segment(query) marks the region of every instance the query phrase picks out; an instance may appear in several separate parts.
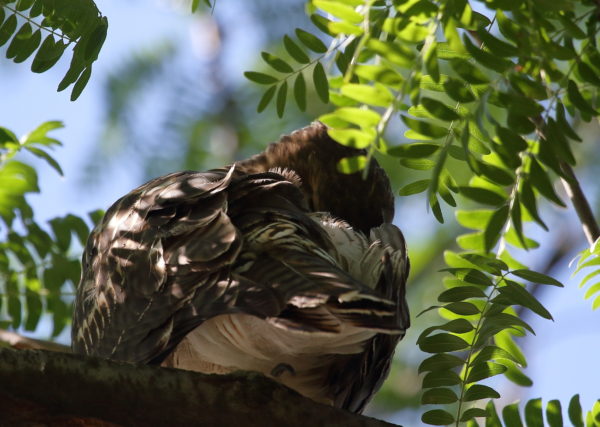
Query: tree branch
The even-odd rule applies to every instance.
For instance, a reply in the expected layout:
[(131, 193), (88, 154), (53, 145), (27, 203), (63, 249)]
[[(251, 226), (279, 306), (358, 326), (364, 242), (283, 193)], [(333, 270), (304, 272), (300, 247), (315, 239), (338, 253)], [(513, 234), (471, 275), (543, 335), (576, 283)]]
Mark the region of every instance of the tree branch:
[(561, 180), (568, 196), (573, 204), (581, 222), (584, 233), (589, 244), (592, 245), (600, 236), (600, 228), (595, 219), (593, 212), (585, 195), (582, 190), (573, 170), (569, 164), (561, 160), (560, 163), (561, 168), (567, 177), (567, 179), (561, 177)]
[[(133, 426), (217, 425), (255, 427), (272, 426), (344, 426), (385, 427), (391, 424), (317, 403), (257, 373), (239, 372), (228, 375), (206, 375), (195, 372), (141, 365), (129, 364), (71, 354), (31, 350), (16, 350), (0, 347), (0, 392), (8, 396), (15, 405), (33, 405), (61, 418), (62, 425), (84, 425), (107, 426), (111, 424)], [(28, 411), (11, 411), (1, 407), (8, 405), (5, 400), (0, 406), (5, 414), (27, 417)], [(24, 425), (23, 419), (12, 419), (12, 425)], [(44, 425), (61, 425), (50, 422)]]
[(13, 348), (23, 350), (44, 350), (58, 352), (71, 352), (71, 348), (68, 346), (49, 341), (28, 338), (14, 332), (0, 329), (0, 343), (5, 343)]

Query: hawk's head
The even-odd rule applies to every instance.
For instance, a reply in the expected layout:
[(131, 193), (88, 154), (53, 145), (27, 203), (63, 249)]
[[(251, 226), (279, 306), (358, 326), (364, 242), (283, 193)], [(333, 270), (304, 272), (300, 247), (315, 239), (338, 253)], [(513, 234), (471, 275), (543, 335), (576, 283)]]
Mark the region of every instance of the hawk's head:
[(338, 163), (342, 158), (360, 155), (366, 155), (366, 151), (340, 145), (328, 135), (326, 126), (319, 121), (283, 137), (279, 142), (270, 144), (264, 152), (238, 164), (244, 172), (263, 172), (275, 167), (293, 169), (300, 178), (301, 187), (312, 210), (326, 212), (344, 220), (357, 229), (368, 235), (370, 229), (392, 221), (394, 212), (393, 198), (388, 177), (375, 159), (371, 159), (368, 169), (368, 176), (364, 178), (362, 172), (344, 174), (338, 171)]

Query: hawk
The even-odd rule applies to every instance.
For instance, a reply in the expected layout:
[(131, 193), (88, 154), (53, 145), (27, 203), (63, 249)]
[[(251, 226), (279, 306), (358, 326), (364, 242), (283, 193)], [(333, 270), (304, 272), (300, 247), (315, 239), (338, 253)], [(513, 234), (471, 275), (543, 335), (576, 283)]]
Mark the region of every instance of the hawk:
[(82, 259), (82, 277), (77, 290), (71, 342), (74, 352), (128, 362), (153, 364), (222, 375), (237, 370), (258, 371), (290, 387), (309, 398), (359, 413), (386, 378), (396, 345), (410, 325), (404, 287), (410, 269), (403, 234), (391, 223), (394, 207), (389, 180), (375, 160), (371, 160), (366, 178), (359, 173), (342, 174), (337, 171), (338, 160), (364, 152), (333, 142), (322, 123), (314, 123), (269, 145), (265, 152), (223, 168), (202, 172), (177, 172), (151, 180), (115, 202), (90, 235)]

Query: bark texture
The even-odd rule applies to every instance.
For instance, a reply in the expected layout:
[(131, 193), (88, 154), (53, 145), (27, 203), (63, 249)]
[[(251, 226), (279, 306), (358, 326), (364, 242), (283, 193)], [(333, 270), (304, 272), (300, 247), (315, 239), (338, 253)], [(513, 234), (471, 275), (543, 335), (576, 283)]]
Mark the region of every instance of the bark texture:
[(180, 370), (122, 363), (64, 353), (57, 353), (40, 350), (18, 350), (0, 347), (0, 426), (28, 426), (33, 425), (62, 426), (174, 426), (182, 425), (263, 427), (268, 426), (355, 426), (376, 427), (393, 425), (388, 423), (316, 403), (259, 374), (247, 372), (239, 372), (228, 375), (208, 375)]

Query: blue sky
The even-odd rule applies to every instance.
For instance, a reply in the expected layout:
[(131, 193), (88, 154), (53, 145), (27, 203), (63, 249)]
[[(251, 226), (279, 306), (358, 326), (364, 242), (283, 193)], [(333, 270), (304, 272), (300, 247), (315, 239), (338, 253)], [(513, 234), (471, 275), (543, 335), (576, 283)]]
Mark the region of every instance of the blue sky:
[[(54, 135), (66, 145), (55, 151), (55, 156), (64, 169), (65, 177), (61, 178), (47, 166), (39, 166), (41, 194), (29, 197), (39, 221), (70, 213), (81, 215), (96, 208), (106, 208), (119, 197), (140, 183), (133, 158), (125, 159), (106, 171), (103, 178), (107, 183), (90, 192), (83, 191), (78, 184), (89, 151), (99, 134), (103, 108), (102, 83), (107, 74), (126, 58), (133, 49), (146, 48), (166, 35), (174, 36), (190, 50), (190, 55), (197, 54), (198, 40), (191, 40), (189, 26), (195, 21), (186, 10), (177, 11), (160, 1), (131, 1), (99, 0), (97, 5), (110, 20), (109, 33), (89, 84), (77, 102), (69, 102), (69, 90), (57, 94), (55, 89), (68, 65), (68, 55), (55, 68), (41, 75), (30, 73), (26, 64), (14, 64), (5, 59), (0, 62), (0, 91), (2, 98), (0, 105), (0, 124), (21, 135), (47, 120), (63, 120), (66, 126)], [(600, 311), (592, 312), (590, 301), (584, 301), (582, 290), (577, 287), (578, 279), (571, 279), (567, 265), (560, 265), (557, 271), (557, 277), (565, 282), (565, 289), (551, 287), (543, 296), (543, 302), (556, 320), (552, 323), (533, 315), (526, 318), (538, 335), (527, 339), (524, 348), (531, 367), (525, 371), (534, 381), (534, 386), (528, 389), (514, 388), (504, 381), (496, 382), (504, 391), (503, 401), (541, 397), (546, 401), (558, 397), (565, 407), (573, 393), (581, 393), (583, 409), (588, 409), (600, 395), (596, 385), (600, 383), (600, 370), (597, 365), (600, 348), (599, 330), (600, 324)], [(419, 217), (418, 226), (406, 231), (409, 243), (418, 237), (421, 229), (433, 227), (434, 221), (421, 202), (401, 211), (403, 216)], [(243, 71), (251, 67), (258, 50), (251, 46), (230, 61), (230, 71), (241, 76)], [(547, 211), (554, 227), (569, 227), (575, 233), (581, 232), (574, 226), (574, 216), (564, 211)], [(252, 32), (252, 22), (242, 16), (239, 20), (239, 39)], [(402, 345), (412, 345), (417, 337), (413, 333)], [(231, 2), (222, 1), (217, 7), (227, 8)], [(25, 161), (38, 164), (37, 158), (27, 157)], [(240, 13), (232, 8), (228, 13)]]

